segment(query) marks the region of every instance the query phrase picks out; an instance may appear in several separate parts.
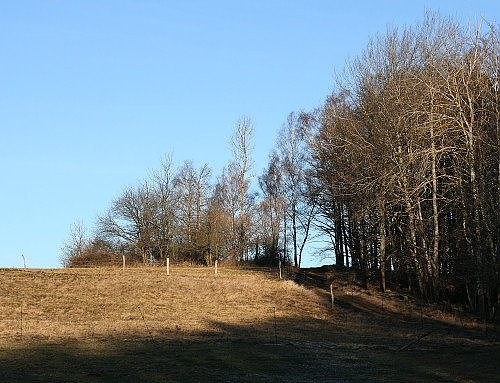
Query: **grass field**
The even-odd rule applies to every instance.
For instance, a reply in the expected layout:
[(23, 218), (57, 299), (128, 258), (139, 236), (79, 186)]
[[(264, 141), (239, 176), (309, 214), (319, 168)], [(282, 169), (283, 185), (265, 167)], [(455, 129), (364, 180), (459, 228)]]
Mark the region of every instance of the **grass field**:
[(342, 283), (334, 284), (335, 305), (332, 309), (329, 292), (316, 288), (306, 288), (288, 280), (278, 280), (274, 274), (222, 268), (216, 277), (210, 268), (172, 268), (170, 276), (163, 268), (30, 270), (0, 269), (0, 382), (358, 382), (499, 382), (500, 349), (497, 332), (491, 328), (487, 329), (466, 316), (443, 312), (431, 307), (422, 308), (409, 299), (396, 294), (380, 294), (373, 291), (365, 292)]

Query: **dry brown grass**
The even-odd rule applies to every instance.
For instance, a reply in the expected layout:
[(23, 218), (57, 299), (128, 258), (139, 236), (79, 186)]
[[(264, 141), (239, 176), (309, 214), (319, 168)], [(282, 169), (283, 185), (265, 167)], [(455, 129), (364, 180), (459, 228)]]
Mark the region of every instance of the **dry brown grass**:
[(0, 270), (0, 336), (10, 338), (21, 335), (26, 338), (47, 338), (51, 339), (117, 336), (165, 336), (169, 334), (183, 335), (221, 332), (219, 324), (251, 326), (274, 321), (275, 307), (277, 318), (313, 318), (326, 319), (330, 315), (317, 294), (290, 281), (278, 281), (266, 274), (220, 268), (218, 275), (214, 275), (213, 268), (172, 268), (170, 276), (164, 268), (134, 268), (122, 270), (118, 268), (90, 269), (24, 270)]
[[(317, 288), (306, 288), (287, 280), (278, 280), (274, 273), (221, 268), (217, 277), (209, 267), (173, 267), (169, 277), (164, 268), (28, 270), (0, 269), (0, 377), (2, 382), (135, 382), (139, 381), (176, 382), (194, 381), (207, 382), (428, 382), (492, 382), (498, 378), (499, 345), (497, 332), (491, 328), (486, 331), (469, 317), (462, 320), (429, 306), (421, 309), (412, 299), (393, 293), (381, 294), (374, 291), (363, 291), (335, 278), (336, 305), (332, 309), (328, 292)], [(417, 342), (411, 342), (430, 331), (429, 335)]]

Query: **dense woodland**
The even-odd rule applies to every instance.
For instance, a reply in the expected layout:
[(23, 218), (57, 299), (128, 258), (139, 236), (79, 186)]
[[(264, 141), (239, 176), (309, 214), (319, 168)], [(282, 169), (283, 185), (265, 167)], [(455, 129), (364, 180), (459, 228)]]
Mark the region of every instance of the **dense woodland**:
[(305, 245), (319, 233), (329, 242), (324, 254), (331, 254), (338, 267), (349, 267), (357, 272), (363, 285), (376, 282), (384, 292), (388, 285), (406, 288), (426, 300), (448, 299), (464, 304), (490, 318), (499, 317), (495, 310), (499, 303), (500, 187), (499, 35), (496, 24), (466, 27), (434, 15), (427, 15), (421, 24), (401, 30), (394, 29), (372, 39), (360, 56), (348, 63), (323, 105), (314, 111), (290, 113), (277, 135), (277, 141), (266, 168), (257, 180), (251, 180), (253, 127), (250, 117), (239, 118), (230, 142), (232, 160), (219, 175), (213, 175), (209, 165), (198, 167), (188, 160), (178, 167), (167, 157), (156, 172), (142, 182), (125, 190), (96, 221), (94, 232), (89, 236), (81, 225), (75, 224), (63, 252), (63, 265), (70, 266), (106, 264), (125, 255), (136, 262), (162, 264), (167, 258), (211, 265), (216, 260), (234, 263), (251, 262), (276, 265), (279, 260), (300, 267)]

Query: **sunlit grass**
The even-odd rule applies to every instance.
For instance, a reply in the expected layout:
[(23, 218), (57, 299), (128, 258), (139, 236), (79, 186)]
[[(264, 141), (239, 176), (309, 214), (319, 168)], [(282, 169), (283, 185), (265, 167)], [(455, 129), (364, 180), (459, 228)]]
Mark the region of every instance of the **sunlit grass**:
[(283, 317), (328, 318), (328, 311), (317, 294), (290, 281), (278, 280), (271, 275), (230, 269), (220, 269), (216, 276), (211, 268), (186, 268), (172, 269), (169, 276), (163, 268), (103, 269), (20, 270), (0, 271), (2, 294), (0, 298), (0, 336), (5, 337), (21, 336), (25, 337), (62, 338), (106, 336), (110, 335), (137, 336), (163, 336), (169, 333), (198, 333), (216, 330), (213, 323), (241, 324), (261, 323)]

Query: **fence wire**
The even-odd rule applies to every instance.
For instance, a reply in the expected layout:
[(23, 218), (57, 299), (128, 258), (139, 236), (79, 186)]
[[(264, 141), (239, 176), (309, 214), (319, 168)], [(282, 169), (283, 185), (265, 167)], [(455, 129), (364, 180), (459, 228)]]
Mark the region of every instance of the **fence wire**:
[[(240, 337), (271, 343), (276, 335), (275, 307), (280, 305), (274, 300), (268, 303), (253, 300), (251, 292), (241, 301), (238, 295), (245, 295), (245, 289), (260, 289), (256, 285), (279, 279), (279, 267), (263, 267), (244, 265), (238, 267), (219, 265), (215, 274), (215, 267), (196, 267), (183, 263), (172, 263), (168, 274), (165, 266), (142, 266), (136, 267), (117, 265), (95, 268), (39, 269), (0, 269), (0, 280), (9, 280), (9, 284), (2, 283), (0, 290), (0, 338), (40, 339), (63, 338), (99, 338), (133, 336), (172, 339), (190, 338), (210, 334), (209, 338), (225, 339)], [(170, 281), (175, 281), (189, 297), (179, 296), (180, 292), (169, 290)], [(208, 290), (215, 291), (223, 296), (211, 296)], [(144, 273), (144, 278), (137, 279), (136, 273)], [(133, 293), (136, 288), (142, 291), (138, 296)], [(282, 269), (282, 277), (287, 276), (287, 271)], [(258, 299), (262, 299), (262, 293), (258, 293)], [(190, 303), (183, 307), (185, 299)], [(266, 276), (265, 280), (255, 275)], [(148, 272), (154, 273), (148, 278)], [(22, 286), (28, 282), (30, 286)]]

